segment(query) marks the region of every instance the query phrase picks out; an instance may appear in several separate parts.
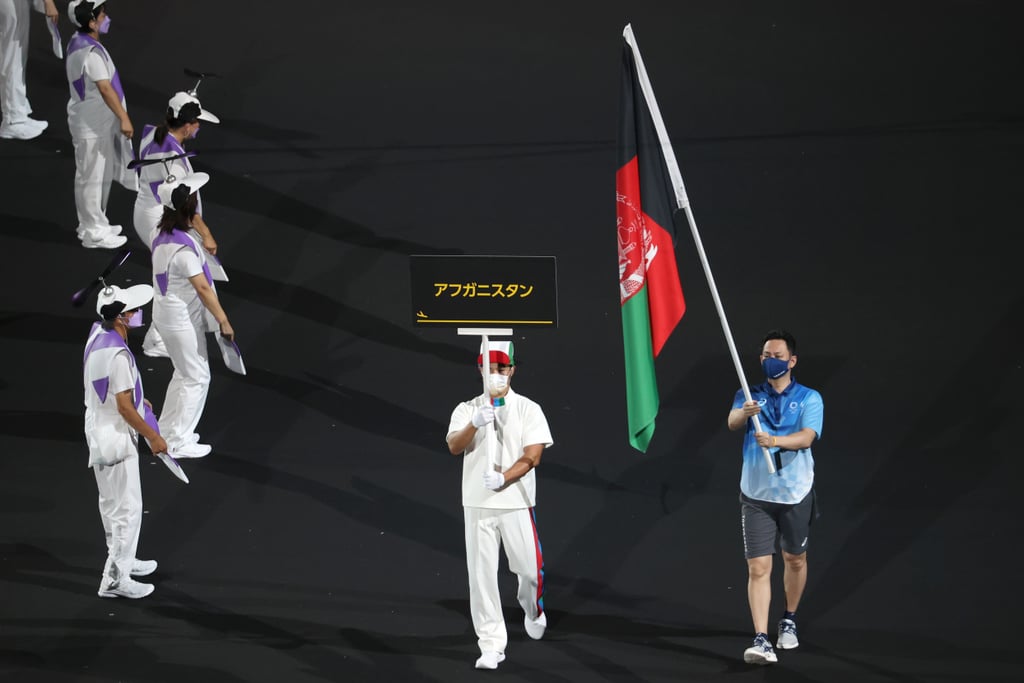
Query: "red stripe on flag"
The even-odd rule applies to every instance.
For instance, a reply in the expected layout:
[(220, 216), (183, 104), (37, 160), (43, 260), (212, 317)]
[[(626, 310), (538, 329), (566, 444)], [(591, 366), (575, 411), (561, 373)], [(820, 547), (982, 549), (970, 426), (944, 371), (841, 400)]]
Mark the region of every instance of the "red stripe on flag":
[(645, 215), (645, 224), (652, 234), (652, 240), (657, 248), (657, 256), (646, 267), (653, 356), (658, 356), (667, 340), (685, 312), (686, 306), (679, 278), (672, 237), (667, 231)]
[(653, 356), (657, 356), (685, 312), (685, 301), (680, 282), (671, 233), (650, 216), (642, 207), (640, 169), (637, 156), (631, 159), (616, 172), (618, 242), (619, 246), (620, 298), (623, 304), (644, 287), (648, 288), (649, 311)]

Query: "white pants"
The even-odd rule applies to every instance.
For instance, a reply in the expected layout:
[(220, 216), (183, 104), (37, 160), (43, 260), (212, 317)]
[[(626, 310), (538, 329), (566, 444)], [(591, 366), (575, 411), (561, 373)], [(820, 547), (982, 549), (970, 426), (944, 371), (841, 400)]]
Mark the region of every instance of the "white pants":
[(0, 112), (3, 122), (11, 124), (26, 120), (31, 112), (31, 107), (26, 94), (25, 73), (28, 51), (30, 8), (30, 0), (0, 0)]
[(138, 455), (132, 455), (119, 463), (107, 466), (97, 465), (93, 466), (99, 494), (98, 505), (106, 537), (108, 552), (100, 588), (110, 587), (129, 577), (136, 554), (143, 514), (141, 487)]
[(206, 333), (197, 331), (197, 327), (189, 317), (179, 320), (173, 315), (175, 307), (171, 305), (162, 306), (155, 313), (154, 322), (174, 366), (174, 371), (169, 382), (159, 420), (160, 432), (172, 451), (189, 443), (204, 409), (211, 378), (208, 356)]
[(105, 213), (111, 184), (120, 170), (115, 168), (118, 157), (115, 148), (115, 131), (111, 130), (111, 134), (100, 137), (79, 138), (73, 135), (76, 169), (74, 188), (75, 200), (79, 223), (78, 232), (83, 241), (99, 241), (111, 233), (111, 225)]
[(508, 510), (464, 507), (464, 515), (471, 616), (481, 652), (491, 651), (504, 652), (507, 642), (507, 633), (502, 613), (497, 574), (500, 548), (503, 544), (510, 570), (519, 577), (519, 585), (517, 598), (527, 617), (533, 621), (543, 612), (543, 562), (540, 542), (536, 530), (533, 508)]
[[(145, 205), (137, 199), (134, 205), (133, 214), (133, 222), (134, 228), (140, 240), (152, 252), (152, 243), (157, 235), (157, 226), (163, 214), (163, 209), (162, 205), (150, 206)], [(155, 322), (147, 330), (143, 345), (144, 351), (161, 349), (165, 346)], [(159, 296), (152, 301), (152, 314), (154, 321), (158, 314)]]
[(163, 206), (159, 205), (153, 206), (146, 206), (137, 200), (135, 203), (133, 213), (133, 222), (135, 230), (139, 238), (146, 247), (152, 251), (152, 241), (157, 237), (157, 225), (163, 215)]

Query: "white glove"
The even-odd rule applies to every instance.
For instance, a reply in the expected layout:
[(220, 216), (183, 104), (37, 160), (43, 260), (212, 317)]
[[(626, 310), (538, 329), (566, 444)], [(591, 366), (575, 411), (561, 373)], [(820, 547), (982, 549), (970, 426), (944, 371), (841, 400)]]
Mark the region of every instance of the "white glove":
[(472, 416), (472, 423), (475, 428), (480, 429), (494, 421), (495, 416), (494, 407), (489, 403), (478, 408)]
[(502, 473), (491, 470), (486, 470), (483, 475), (483, 482), (485, 487), (491, 490), (497, 490), (504, 486), (505, 479)]

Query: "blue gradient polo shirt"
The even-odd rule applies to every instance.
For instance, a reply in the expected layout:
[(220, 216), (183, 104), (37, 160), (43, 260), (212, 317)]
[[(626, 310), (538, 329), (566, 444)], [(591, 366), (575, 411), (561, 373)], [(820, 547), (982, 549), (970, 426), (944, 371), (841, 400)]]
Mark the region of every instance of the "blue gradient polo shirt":
[[(799, 503), (812, 489), (814, 477), (814, 462), (810, 447), (794, 451), (778, 448), (769, 449), (776, 463), (777, 472), (770, 475), (761, 449), (754, 436), (753, 422), (748, 419), (743, 446), (743, 460), (740, 486), (743, 494), (752, 499), (770, 502), (789, 504)], [(759, 403), (761, 410), (759, 418), (763, 430), (772, 435), (788, 435), (809, 427), (820, 439), (823, 419), (823, 402), (819, 393), (794, 381), (779, 394), (766, 382), (751, 388), (751, 398)], [(733, 409), (742, 408), (745, 398), (741, 389), (734, 398)]]

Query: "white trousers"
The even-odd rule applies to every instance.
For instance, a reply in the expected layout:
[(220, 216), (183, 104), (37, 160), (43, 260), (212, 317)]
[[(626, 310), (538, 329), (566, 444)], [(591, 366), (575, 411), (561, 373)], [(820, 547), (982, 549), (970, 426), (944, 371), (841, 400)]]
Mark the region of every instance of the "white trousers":
[[(163, 214), (163, 209), (162, 205), (150, 206), (145, 205), (137, 199), (134, 205), (133, 214), (133, 223), (136, 233), (146, 248), (152, 250), (152, 243), (157, 235), (157, 226)], [(151, 349), (160, 349), (165, 346), (156, 324), (151, 324), (147, 330), (143, 344), (144, 351)], [(161, 299), (157, 296), (152, 303), (152, 312), (153, 320), (157, 317)]]
[(28, 52), (30, 7), (30, 0), (0, 0), (0, 112), (3, 122), (11, 124), (26, 120), (31, 112), (31, 108), (26, 91), (25, 74)]
[(93, 466), (99, 495), (98, 504), (106, 538), (108, 552), (100, 588), (106, 588), (128, 578), (135, 558), (141, 527), (143, 511), (138, 455), (132, 455), (119, 463), (107, 466), (97, 465)]
[(146, 206), (136, 200), (133, 211), (133, 224), (136, 232), (139, 238), (146, 247), (152, 251), (152, 242), (157, 235), (156, 227), (163, 215), (163, 208), (161, 205), (153, 206)]
[(189, 443), (201, 417), (206, 401), (211, 378), (208, 356), (206, 333), (198, 331), (196, 326), (186, 314), (185, 320), (174, 320), (174, 306), (161, 306), (154, 316), (154, 323), (174, 366), (174, 371), (167, 388), (164, 402), (159, 419), (160, 432), (172, 451)]
[(78, 231), (83, 241), (99, 241), (111, 233), (111, 225), (105, 213), (111, 184), (120, 170), (115, 168), (117, 157), (114, 130), (108, 136), (82, 138), (72, 135), (75, 155), (76, 171), (74, 187), (76, 208), (79, 222)]
[(507, 642), (507, 634), (501, 606), (497, 575), (500, 548), (503, 544), (510, 569), (519, 579), (517, 598), (528, 619), (536, 619), (543, 611), (543, 560), (540, 542), (537, 533), (533, 508), (508, 510), (464, 507), (464, 515), (471, 616), (481, 652), (493, 651), (504, 652)]

